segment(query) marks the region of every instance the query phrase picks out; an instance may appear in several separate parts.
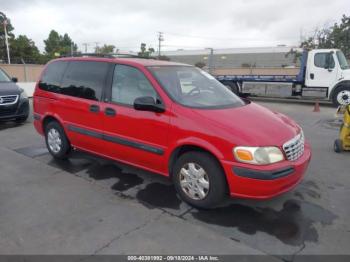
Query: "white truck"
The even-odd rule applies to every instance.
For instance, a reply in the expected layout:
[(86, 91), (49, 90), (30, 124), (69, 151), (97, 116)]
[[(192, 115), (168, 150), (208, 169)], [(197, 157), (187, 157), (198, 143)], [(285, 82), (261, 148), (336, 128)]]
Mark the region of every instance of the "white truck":
[(341, 50), (337, 49), (316, 49), (311, 51), (304, 50), (301, 59), (301, 64), (299, 73), (295, 75), (215, 75), (217, 79), (237, 94), (246, 95), (250, 95), (280, 97), (304, 97), (314, 99), (327, 99), (331, 101), (337, 106), (343, 104), (350, 104), (350, 68), (346, 58)]

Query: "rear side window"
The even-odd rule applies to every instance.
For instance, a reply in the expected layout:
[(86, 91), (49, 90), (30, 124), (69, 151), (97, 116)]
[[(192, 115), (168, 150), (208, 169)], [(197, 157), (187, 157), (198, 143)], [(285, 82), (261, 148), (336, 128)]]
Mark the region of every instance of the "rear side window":
[(43, 74), (42, 78), (39, 83), (39, 88), (43, 90), (51, 92), (60, 93), (60, 84), (65, 70), (67, 66), (68, 62), (62, 61), (56, 61), (58, 62), (53, 62), (48, 65), (45, 70)]
[(77, 61), (73, 61), (69, 63), (69, 64), (62, 80), (60, 92), (61, 94), (93, 100), (100, 100), (101, 98), (102, 90), (105, 83), (106, 75), (108, 70), (109, 64), (104, 62)]

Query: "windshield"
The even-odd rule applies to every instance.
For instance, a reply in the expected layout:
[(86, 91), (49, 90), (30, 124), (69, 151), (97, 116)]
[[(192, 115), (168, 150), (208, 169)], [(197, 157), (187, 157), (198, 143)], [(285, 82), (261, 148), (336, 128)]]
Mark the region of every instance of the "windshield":
[(349, 69), (349, 66), (346, 58), (342, 51), (337, 51), (336, 53), (341, 69), (346, 70), (344, 69)]
[(5, 72), (0, 69), (0, 82), (10, 82), (11, 80), (7, 75)]
[(153, 67), (148, 67), (172, 99), (181, 104), (189, 107), (202, 108), (221, 108), (237, 106), (241, 106), (245, 104), (241, 99), (229, 90), (212, 76), (204, 71), (190, 66), (151, 66)]

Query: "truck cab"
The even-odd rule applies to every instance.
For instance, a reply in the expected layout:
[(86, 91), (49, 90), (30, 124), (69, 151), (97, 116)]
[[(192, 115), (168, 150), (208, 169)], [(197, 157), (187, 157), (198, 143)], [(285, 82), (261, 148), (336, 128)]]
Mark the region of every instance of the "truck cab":
[(316, 49), (308, 52), (305, 77), (305, 87), (303, 90), (303, 95), (310, 91), (310, 90), (319, 91), (320, 97), (327, 97), (332, 100), (334, 104), (350, 104), (350, 70), (346, 59), (342, 51), (338, 49)]

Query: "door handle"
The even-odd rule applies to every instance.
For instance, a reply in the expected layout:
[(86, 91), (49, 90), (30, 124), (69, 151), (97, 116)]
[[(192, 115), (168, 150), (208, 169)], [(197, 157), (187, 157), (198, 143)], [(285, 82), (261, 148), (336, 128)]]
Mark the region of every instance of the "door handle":
[(97, 105), (90, 105), (89, 110), (90, 112), (97, 113), (100, 111), (100, 107)]
[(105, 110), (105, 115), (107, 116), (111, 116), (112, 117), (116, 115), (116, 111), (112, 108), (107, 107)]
[(310, 73), (310, 78), (313, 79), (314, 79), (314, 73)]

